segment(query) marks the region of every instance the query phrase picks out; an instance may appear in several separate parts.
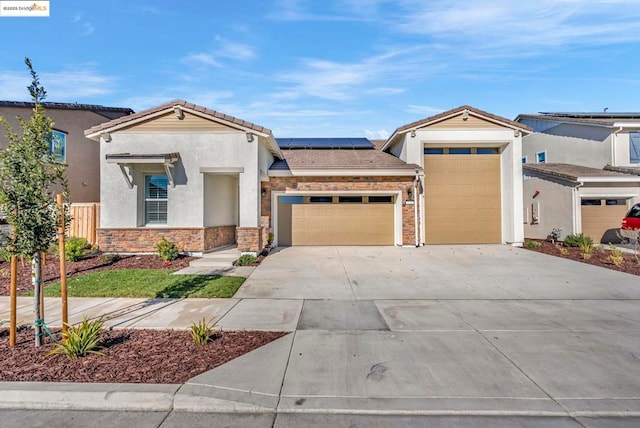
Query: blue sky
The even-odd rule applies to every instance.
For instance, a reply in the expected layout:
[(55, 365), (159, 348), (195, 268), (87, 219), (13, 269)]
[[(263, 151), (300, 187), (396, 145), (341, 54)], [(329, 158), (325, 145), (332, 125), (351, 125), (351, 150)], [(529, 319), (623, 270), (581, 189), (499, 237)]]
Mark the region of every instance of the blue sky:
[(47, 101), (86, 103), (130, 107), (138, 111), (178, 97), (267, 127), (278, 137), (329, 136), (360, 136), (385, 139), (396, 127), (466, 103), (512, 119), (518, 114), (549, 111), (640, 111), (640, 5), (638, 0), (463, 0), (257, 0), (213, 1), (117, 0), (101, 1), (51, 0), (50, 18), (0, 18), (0, 100), (28, 100), (29, 76), (22, 60), (29, 55), (49, 94)]

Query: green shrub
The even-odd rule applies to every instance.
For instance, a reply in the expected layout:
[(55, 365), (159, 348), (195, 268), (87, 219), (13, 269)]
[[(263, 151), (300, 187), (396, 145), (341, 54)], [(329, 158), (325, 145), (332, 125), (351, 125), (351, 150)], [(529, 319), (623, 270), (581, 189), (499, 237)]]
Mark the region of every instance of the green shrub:
[(258, 259), (254, 256), (249, 254), (243, 254), (236, 260), (235, 264), (238, 266), (248, 266), (257, 263)]
[(100, 258), (103, 262), (110, 263), (114, 263), (120, 260), (121, 260), (121, 256), (117, 253), (105, 253), (100, 256)]
[(610, 244), (610, 250), (611, 252), (608, 258), (611, 263), (618, 267), (622, 266), (624, 263), (624, 258), (623, 253), (621, 249), (612, 244)]
[(91, 249), (91, 246), (87, 240), (88, 239), (77, 237), (71, 237), (66, 239), (65, 244), (65, 260), (70, 261), (78, 261), (82, 259), (87, 256)]
[(200, 322), (196, 323), (194, 322), (191, 327), (191, 336), (194, 344), (199, 345), (204, 345), (208, 343), (214, 335), (215, 331), (212, 327), (208, 325), (206, 320), (204, 317)]
[(273, 243), (274, 238), (274, 234), (272, 233), (268, 233), (268, 243), (271, 244)]
[(1, 247), (0, 250), (0, 259), (6, 263), (9, 263), (11, 259), (11, 255), (8, 248), (6, 247)]
[(156, 247), (159, 257), (166, 262), (174, 260), (178, 258), (179, 252), (178, 246), (173, 242), (168, 240), (163, 236), (161, 241), (156, 244)]
[(106, 355), (98, 350), (101, 349), (100, 343), (104, 329), (104, 323), (102, 317), (90, 322), (85, 316), (83, 320), (78, 326), (66, 325), (68, 329), (63, 335), (63, 342), (55, 344), (55, 348), (46, 355), (61, 354), (72, 360), (88, 354)]
[(525, 243), (525, 247), (529, 249), (531, 249), (539, 247), (541, 245), (540, 242), (534, 241), (529, 241)]
[(590, 259), (593, 253), (593, 247), (591, 238), (587, 239), (589, 240), (584, 240), (580, 242), (579, 241), (578, 247), (580, 248), (582, 255), (582, 259), (586, 260)]
[(569, 247), (580, 247), (581, 244), (587, 243), (591, 246), (593, 245), (593, 241), (591, 237), (581, 234), (571, 234), (567, 236), (563, 242), (564, 246)]

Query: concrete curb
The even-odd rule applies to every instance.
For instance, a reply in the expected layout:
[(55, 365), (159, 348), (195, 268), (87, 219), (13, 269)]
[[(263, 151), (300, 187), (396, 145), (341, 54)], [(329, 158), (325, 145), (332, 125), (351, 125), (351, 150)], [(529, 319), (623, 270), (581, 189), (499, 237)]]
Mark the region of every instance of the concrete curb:
[(71, 410), (137, 411), (169, 411), (173, 409), (174, 398), (181, 385), (177, 384), (128, 384), (70, 383), (26, 382), (1, 382), (0, 387), (0, 409)]

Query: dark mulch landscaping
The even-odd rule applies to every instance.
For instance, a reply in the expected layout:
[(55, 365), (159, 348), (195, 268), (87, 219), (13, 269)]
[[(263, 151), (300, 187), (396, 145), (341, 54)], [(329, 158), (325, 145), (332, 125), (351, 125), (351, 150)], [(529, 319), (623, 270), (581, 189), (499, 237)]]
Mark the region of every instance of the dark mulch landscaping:
[[(177, 270), (187, 267), (190, 261), (196, 257), (181, 256), (176, 260), (166, 263), (156, 255), (122, 255), (120, 260), (113, 262), (99, 254), (95, 254), (76, 262), (66, 262), (67, 278), (105, 270), (122, 269), (158, 269)], [(17, 284), (18, 296), (32, 289), (31, 278), (31, 265), (26, 259), (23, 264), (18, 260), (18, 279)], [(54, 257), (48, 257), (43, 268), (44, 285), (49, 285), (60, 281), (60, 271), (58, 259)], [(0, 296), (8, 296), (10, 283), (10, 263), (0, 262)]]
[(8, 330), (0, 330), (0, 381), (90, 382), (105, 383), (182, 383), (199, 374), (214, 368), (287, 334), (279, 332), (235, 331), (221, 332), (215, 339), (203, 346), (193, 345), (189, 331), (167, 330), (114, 330), (105, 332), (103, 343), (105, 356), (91, 355), (72, 360), (62, 355), (45, 356), (54, 346), (50, 343), (36, 349), (33, 343), (33, 330), (25, 328), (19, 331), (17, 339), (18, 344), (13, 348), (8, 346)]
[[(640, 276), (640, 263), (633, 254), (627, 253), (623, 253), (624, 263), (620, 266), (615, 266), (608, 258), (610, 254), (609, 246), (605, 245), (601, 251), (595, 250), (592, 255), (588, 260), (583, 259), (581, 250), (576, 247), (563, 247), (561, 243), (553, 243), (546, 241), (535, 241), (541, 243), (539, 247), (527, 248), (525, 243), (525, 248), (530, 250), (577, 261), (584, 263), (606, 268)], [(563, 255), (560, 249), (563, 248), (567, 250), (567, 254)], [(534, 240), (526, 240), (528, 242)]]

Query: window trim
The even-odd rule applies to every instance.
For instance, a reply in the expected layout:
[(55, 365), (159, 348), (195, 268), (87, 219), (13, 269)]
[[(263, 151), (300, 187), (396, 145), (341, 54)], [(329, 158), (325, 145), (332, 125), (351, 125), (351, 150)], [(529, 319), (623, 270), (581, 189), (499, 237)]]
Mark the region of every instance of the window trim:
[[(168, 224), (168, 196), (169, 180), (166, 174), (154, 173), (144, 174), (144, 226), (162, 226)], [(166, 198), (151, 198), (147, 197), (149, 188), (150, 178), (150, 177), (157, 176), (165, 177), (166, 181)], [(150, 222), (148, 218), (148, 213), (147, 202), (162, 202), (163, 200), (166, 204), (166, 209), (165, 213), (166, 219), (164, 222)]]
[[(536, 153), (536, 163), (538, 164), (542, 164), (546, 163), (547, 157), (547, 151), (545, 150), (541, 151)], [(539, 159), (539, 155), (543, 155), (544, 157), (543, 161), (541, 162)]]
[(51, 137), (49, 143), (49, 155), (54, 156), (53, 146), (54, 142), (54, 137), (58, 134), (62, 135), (63, 149), (62, 151), (63, 155), (61, 159), (55, 158), (56, 162), (61, 163), (66, 163), (67, 157), (66, 159), (67, 149), (67, 143), (68, 133), (64, 131), (57, 129), (52, 129)]

